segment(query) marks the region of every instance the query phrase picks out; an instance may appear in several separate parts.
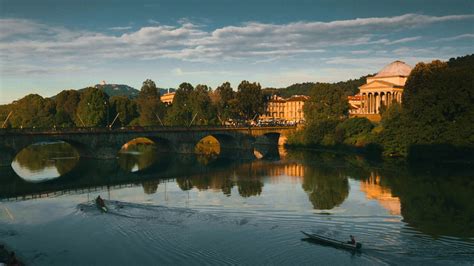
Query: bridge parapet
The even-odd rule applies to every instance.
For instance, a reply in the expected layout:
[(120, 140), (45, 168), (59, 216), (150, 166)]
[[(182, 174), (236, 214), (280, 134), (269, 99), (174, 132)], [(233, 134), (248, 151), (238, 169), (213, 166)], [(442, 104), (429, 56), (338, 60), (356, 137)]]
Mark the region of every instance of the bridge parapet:
[(118, 152), (123, 145), (131, 140), (142, 137), (148, 138), (152, 140), (164, 140), (171, 149), (168, 151), (179, 153), (194, 153), (194, 146), (203, 138), (210, 135), (217, 138), (221, 146), (222, 156), (235, 157), (245, 159), (252, 156), (255, 144), (278, 145), (278, 141), (282, 135), (284, 136), (295, 130), (296, 126), (276, 127), (245, 127), (211, 126), (176, 127), (140, 127), (108, 128), (74, 128), (48, 129), (40, 128), (0, 129), (0, 150), (3, 154), (0, 159), (0, 165), (10, 164), (15, 155), (29, 145), (40, 142), (63, 141), (72, 145), (79, 153), (83, 157), (99, 158), (104, 159), (116, 158)]
[(133, 126), (129, 127), (112, 128), (100, 127), (81, 127), (59, 128), (4, 128), (0, 129), (0, 135), (21, 134), (80, 134), (103, 133), (125, 133), (148, 132), (180, 132), (213, 131), (222, 131), (227, 132), (234, 131), (252, 134), (253, 131), (257, 134), (264, 134), (270, 132), (291, 131), (296, 130), (296, 126), (259, 127), (254, 126), (250, 127), (222, 126), (193, 126), (189, 127), (175, 126), (149, 126), (145, 127), (139, 126)]

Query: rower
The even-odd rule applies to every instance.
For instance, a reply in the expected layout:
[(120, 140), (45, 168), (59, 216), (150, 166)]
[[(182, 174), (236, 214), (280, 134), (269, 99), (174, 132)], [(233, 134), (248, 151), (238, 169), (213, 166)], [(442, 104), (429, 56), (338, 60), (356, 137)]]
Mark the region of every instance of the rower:
[(99, 196), (101, 195), (99, 195), (96, 200), (98, 204), (98, 205), (102, 207), (103, 206), (105, 206), (104, 200)]
[(346, 242), (348, 243), (349, 244), (355, 245), (356, 243), (356, 241), (353, 235), (350, 235), (350, 239), (352, 240)]

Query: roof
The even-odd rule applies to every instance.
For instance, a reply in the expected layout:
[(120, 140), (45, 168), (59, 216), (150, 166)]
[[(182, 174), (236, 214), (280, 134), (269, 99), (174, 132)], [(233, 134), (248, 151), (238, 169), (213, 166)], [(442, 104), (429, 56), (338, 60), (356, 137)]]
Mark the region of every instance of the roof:
[(412, 69), (412, 67), (401, 61), (397, 60), (384, 67), (381, 71), (379, 71), (375, 77), (377, 78), (384, 77), (403, 76), (408, 77)]
[(348, 100), (353, 101), (357, 101), (361, 100), (361, 96), (359, 95), (356, 95), (352, 96), (347, 96)]
[(402, 88), (404, 87), (393, 83), (381, 80), (375, 80), (373, 81), (372, 81), (359, 87), (361, 89), (371, 87), (371, 85), (380, 84), (380, 85), (378, 86), (383, 85), (383, 87), (398, 88)]

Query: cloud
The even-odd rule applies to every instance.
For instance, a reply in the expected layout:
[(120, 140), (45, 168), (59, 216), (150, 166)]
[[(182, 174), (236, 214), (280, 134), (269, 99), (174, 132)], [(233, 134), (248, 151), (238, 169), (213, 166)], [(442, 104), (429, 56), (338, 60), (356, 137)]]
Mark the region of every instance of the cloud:
[[(52, 65), (59, 66), (75, 62), (79, 65), (87, 66), (110, 60), (156, 60), (164, 58), (195, 62), (236, 62), (243, 61), (251, 63), (270, 62), (275, 58), (301, 57), (306, 58), (314, 54), (322, 54), (330, 50), (365, 45), (361, 50), (353, 50), (352, 54), (364, 54), (368, 45), (380, 44), (393, 45), (419, 40), (422, 36), (405, 37), (397, 40), (378, 39), (394, 31), (398, 32), (435, 23), (474, 19), (474, 15), (431, 16), (415, 14), (406, 14), (402, 16), (362, 18), (324, 22), (295, 22), (284, 24), (249, 22), (237, 26), (231, 25), (210, 30), (187, 19), (181, 19), (177, 25), (163, 25), (153, 20), (148, 20), (151, 25), (118, 35), (114, 34), (69, 29), (22, 19), (0, 19), (0, 61), (7, 65), (27, 65), (30, 61), (38, 65)], [(110, 30), (130, 30), (130, 27), (114, 27)]]
[(182, 76), (183, 74), (183, 72), (181, 68), (176, 68), (172, 70), (172, 73), (177, 76)]
[(386, 43), (386, 45), (391, 45), (403, 43), (416, 41), (421, 39), (423, 37), (419, 36), (414, 36), (416, 37), (409, 37), (396, 40), (392, 41)]
[(461, 34), (463, 35), (459, 35), (450, 37), (440, 38), (434, 41), (436, 42), (453, 41), (455, 41), (465, 39), (470, 39), (474, 38), (474, 34)]
[(119, 26), (115, 27), (112, 27), (108, 28), (109, 30), (120, 31), (132, 29), (132, 27), (130, 26)]

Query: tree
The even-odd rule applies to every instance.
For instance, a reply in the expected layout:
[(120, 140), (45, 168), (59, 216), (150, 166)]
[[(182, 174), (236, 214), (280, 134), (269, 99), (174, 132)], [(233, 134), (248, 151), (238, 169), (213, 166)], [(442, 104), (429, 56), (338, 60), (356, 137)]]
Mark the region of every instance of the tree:
[(57, 126), (63, 127), (67, 127), (74, 126), (74, 121), (76, 121), (76, 112), (80, 99), (80, 93), (75, 90), (64, 90), (57, 94), (54, 98), (56, 113), (55, 118), (55, 122)]
[[(450, 64), (438, 61), (434, 61), (429, 64), (419, 63), (412, 71), (406, 83), (402, 102), (403, 110), (411, 124), (407, 129), (415, 129), (414, 125), (418, 125), (417, 137), (413, 143), (423, 143), (427, 144), (440, 143), (448, 143), (456, 145), (474, 145), (474, 129), (472, 125), (474, 122), (474, 96), (473, 89), (474, 79), (473, 75), (474, 71), (474, 65), (467, 59), (461, 58), (457, 60), (452, 59)], [(464, 64), (457, 63), (458, 60), (463, 60)], [(465, 58), (473, 58), (474, 54)]]
[(347, 116), (349, 108), (346, 95), (342, 88), (328, 84), (323, 84), (321, 83), (314, 87), (311, 93), (310, 99), (305, 103), (304, 107), (304, 111), (306, 120), (310, 123), (316, 120), (332, 119), (339, 120)]
[(179, 86), (174, 97), (172, 105), (167, 115), (166, 122), (168, 125), (172, 125), (179, 126), (189, 125), (192, 119), (193, 114), (191, 108), (189, 105), (189, 99), (194, 89), (192, 85), (188, 83), (183, 83), (179, 85)]
[(155, 83), (152, 80), (148, 79), (143, 82), (143, 85), (136, 100), (138, 108), (139, 118), (139, 122), (141, 126), (161, 125), (160, 120), (163, 121), (166, 107), (160, 100), (160, 95)]
[(30, 94), (17, 101), (13, 102), (12, 106), (13, 114), (10, 119), (12, 127), (52, 127), (56, 124), (54, 122), (55, 110), (55, 106), (54, 101), (48, 98), (44, 98), (39, 95), (35, 94)]
[(218, 121), (215, 107), (212, 103), (209, 95), (210, 89), (208, 86), (199, 84), (190, 94), (192, 95), (188, 99), (188, 105), (191, 109), (194, 118), (193, 124), (204, 125), (217, 124), (217, 120)]
[[(406, 82), (401, 106), (393, 105), (383, 114), (382, 121), (383, 130), (380, 134), (380, 142), (384, 146), (384, 154), (393, 154), (410, 155), (414, 150), (418, 154), (412, 158), (428, 156), (437, 153), (441, 156), (450, 153), (458, 155), (468, 149), (474, 149), (474, 110), (474, 96), (472, 84), (474, 84), (474, 54), (460, 58), (452, 59), (447, 63), (436, 60), (428, 64), (420, 63), (415, 66)], [(441, 152), (444, 146), (449, 147)]]
[(90, 87), (84, 90), (81, 94), (81, 99), (78, 105), (77, 111), (76, 125), (89, 127), (96, 126), (105, 126), (107, 119), (107, 109), (109, 105), (108, 100), (108, 95), (96, 88)]
[(257, 115), (257, 117), (264, 112), (264, 100), (262, 91), (259, 83), (251, 83), (245, 80), (239, 84), (236, 98), (238, 102), (239, 106), (239, 112), (242, 117), (247, 120), (254, 119)]
[(372, 122), (366, 118), (354, 117), (356, 118), (350, 118), (337, 125), (335, 130), (336, 142), (359, 146), (364, 146), (370, 138), (370, 134), (375, 125)]
[(114, 117), (118, 114), (117, 122), (123, 126), (129, 125), (134, 119), (138, 117), (137, 105), (135, 101), (130, 100), (127, 96), (114, 96), (109, 99), (110, 103), (111, 113)]
[(217, 95), (217, 103), (216, 101), (217, 115), (219, 116), (219, 120), (222, 122), (226, 121), (231, 118), (235, 117), (235, 106), (233, 106), (233, 102), (232, 102), (235, 98), (235, 94), (229, 82), (225, 82), (220, 86), (216, 88), (215, 92)]

